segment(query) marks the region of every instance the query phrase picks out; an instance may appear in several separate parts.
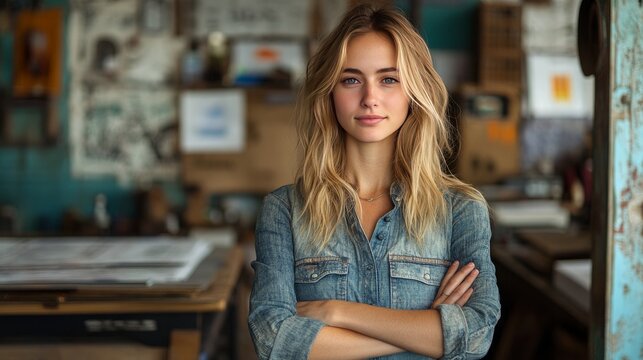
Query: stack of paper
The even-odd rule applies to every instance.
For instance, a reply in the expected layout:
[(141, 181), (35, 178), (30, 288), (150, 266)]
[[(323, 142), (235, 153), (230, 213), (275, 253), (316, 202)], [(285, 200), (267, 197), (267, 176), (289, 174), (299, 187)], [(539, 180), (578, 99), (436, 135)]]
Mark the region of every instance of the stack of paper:
[(568, 210), (562, 207), (558, 201), (552, 200), (527, 200), (523, 201), (497, 202), (492, 204), (492, 218), (498, 225), (510, 227), (545, 227), (564, 228), (568, 227), (570, 218)]
[(77, 239), (72, 238), (42, 239), (31, 239), (0, 239), (0, 284), (101, 283), (142, 283), (150, 285), (154, 283), (182, 281), (189, 277), (200, 262), (212, 251), (213, 243), (201, 240), (166, 238), (147, 238), (111, 239), (107, 238)]
[(560, 260), (555, 262), (554, 267), (554, 275), (553, 277), (554, 287), (563, 293), (578, 305), (582, 307), (584, 310), (589, 311), (590, 307), (591, 270), (591, 259), (578, 259), (576, 260)]

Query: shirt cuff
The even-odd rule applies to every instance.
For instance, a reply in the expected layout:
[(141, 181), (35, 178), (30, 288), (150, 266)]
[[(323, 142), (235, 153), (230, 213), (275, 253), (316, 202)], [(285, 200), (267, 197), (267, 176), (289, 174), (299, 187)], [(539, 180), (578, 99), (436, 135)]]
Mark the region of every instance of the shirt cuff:
[(443, 304), (438, 306), (442, 324), (444, 352), (443, 359), (464, 359), (465, 357), (467, 346), (467, 335), (468, 331), (467, 326), (467, 321), (464, 313), (462, 309), (459, 305), (451, 304)]
[(312, 345), (318, 333), (325, 324), (317, 320), (299, 316), (292, 316), (282, 322), (276, 337), (270, 357), (270, 359), (307, 359)]

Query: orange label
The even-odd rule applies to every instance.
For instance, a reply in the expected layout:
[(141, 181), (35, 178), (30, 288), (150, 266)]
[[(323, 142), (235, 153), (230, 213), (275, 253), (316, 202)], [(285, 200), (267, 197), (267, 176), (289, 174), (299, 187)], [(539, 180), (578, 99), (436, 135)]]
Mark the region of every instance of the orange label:
[(492, 121), (487, 124), (487, 138), (492, 142), (499, 142), (505, 144), (511, 145), (516, 144), (517, 140), (517, 126), (513, 123), (503, 123), (496, 121)]
[(275, 62), (279, 59), (279, 55), (278, 52), (271, 48), (267, 47), (261, 47), (256, 50), (255, 55), (256, 58), (261, 61), (271, 62)]
[(554, 102), (561, 103), (566, 103), (571, 101), (571, 80), (569, 74), (556, 74), (551, 77), (552, 94)]

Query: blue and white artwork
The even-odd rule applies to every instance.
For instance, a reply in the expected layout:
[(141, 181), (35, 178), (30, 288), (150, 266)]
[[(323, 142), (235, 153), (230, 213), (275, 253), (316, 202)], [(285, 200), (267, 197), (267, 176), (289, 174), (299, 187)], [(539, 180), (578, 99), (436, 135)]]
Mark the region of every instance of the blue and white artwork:
[(186, 91), (181, 94), (181, 114), (180, 118), (181, 148), (182, 153), (231, 153), (244, 151), (245, 143), (245, 130), (246, 126), (245, 111), (245, 93), (241, 90), (211, 90), (207, 91)]

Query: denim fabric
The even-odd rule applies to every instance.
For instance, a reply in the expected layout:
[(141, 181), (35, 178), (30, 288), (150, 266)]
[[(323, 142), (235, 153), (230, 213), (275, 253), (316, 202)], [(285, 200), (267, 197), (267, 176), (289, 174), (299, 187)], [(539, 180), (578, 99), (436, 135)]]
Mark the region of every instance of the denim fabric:
[[(444, 222), (427, 234), (423, 245), (419, 245), (408, 236), (403, 219), (401, 189), (395, 183), (389, 192), (395, 207), (379, 219), (370, 241), (364, 236), (353, 205), (347, 206), (345, 220), (340, 223), (327, 247), (320, 252), (311, 248), (301, 233), (301, 228), (296, 222), (302, 208), (302, 200), (293, 185), (285, 186), (274, 191), (265, 198), (256, 227), (256, 260), (252, 265), (256, 273), (250, 301), (249, 327), (259, 359), (306, 359), (317, 332), (324, 326), (322, 322), (296, 315), (296, 301), (338, 299), (398, 309), (427, 309), (431, 306), (443, 277), (452, 261), (459, 260), (462, 265), (473, 261), (480, 272), (473, 285), (474, 293), (465, 306), (453, 305), (439, 305), (444, 337), (444, 359), (470, 359), (483, 357), (490, 346), (494, 329), (500, 315), (500, 306), (494, 266), (490, 258), (490, 237), (489, 216), (485, 205), (450, 191), (445, 195), (450, 211)], [(382, 358), (391, 359), (412, 359), (427, 358), (411, 353), (401, 353)]]

